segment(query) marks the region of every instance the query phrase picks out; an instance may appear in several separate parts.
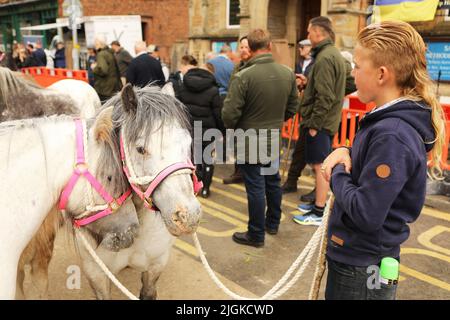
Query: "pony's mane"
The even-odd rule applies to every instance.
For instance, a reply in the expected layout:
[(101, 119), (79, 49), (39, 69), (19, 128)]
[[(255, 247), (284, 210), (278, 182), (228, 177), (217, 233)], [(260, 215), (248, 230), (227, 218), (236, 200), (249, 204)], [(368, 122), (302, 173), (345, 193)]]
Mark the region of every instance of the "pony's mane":
[[(113, 127), (112, 118), (113, 108), (106, 108), (101, 112), (99, 113), (95, 119), (90, 119), (88, 122), (88, 127), (93, 126), (94, 136), (101, 149), (96, 172), (103, 185), (107, 186), (112, 185), (114, 186), (113, 190), (107, 190), (113, 192), (116, 197), (125, 192), (129, 185), (122, 169), (122, 164), (120, 156), (120, 150), (119, 139)], [(110, 176), (112, 180), (108, 180)]]
[(124, 110), (120, 93), (117, 94), (104, 104), (104, 108), (114, 107), (112, 117), (114, 129), (117, 133), (120, 128), (125, 128), (123, 133), (126, 137), (126, 141), (136, 141), (141, 133), (146, 136), (166, 125), (170, 125), (191, 131), (191, 126), (189, 120), (189, 114), (186, 107), (178, 100), (175, 97), (162, 93), (160, 88), (156, 86), (148, 86), (141, 88), (133, 87), (136, 95), (138, 104), (136, 113), (131, 115)]
[(6, 68), (0, 67), (0, 121), (29, 118), (57, 114), (77, 114), (79, 111), (74, 101), (68, 95), (53, 91), (42, 87), (30, 80), (24, 75), (18, 72), (14, 72)]

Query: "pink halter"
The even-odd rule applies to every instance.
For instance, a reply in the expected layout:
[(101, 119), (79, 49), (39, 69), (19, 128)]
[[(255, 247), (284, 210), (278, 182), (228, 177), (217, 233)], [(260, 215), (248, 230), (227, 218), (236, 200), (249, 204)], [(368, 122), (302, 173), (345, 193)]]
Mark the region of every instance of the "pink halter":
[(170, 175), (175, 172), (181, 170), (188, 169), (192, 171), (191, 175), (193, 183), (194, 194), (196, 195), (203, 187), (203, 183), (199, 181), (195, 173), (195, 167), (189, 158), (186, 163), (176, 163), (171, 165), (167, 167), (157, 174), (145, 192), (142, 192), (140, 188), (135, 184), (130, 181), (130, 174), (128, 168), (126, 164), (124, 148), (122, 137), (120, 139), (120, 147), (121, 157), (123, 165), (123, 170), (128, 179), (131, 186), (135, 192), (144, 202), (144, 206), (149, 210), (158, 211), (158, 208), (154, 205), (151, 197), (153, 193), (159, 185), (161, 183)]
[(92, 186), (108, 204), (108, 208), (88, 217), (80, 219), (73, 219), (74, 226), (79, 227), (84, 226), (113, 213), (118, 209), (131, 194), (131, 187), (117, 199), (114, 199), (102, 186), (89, 171), (85, 159), (82, 121), (79, 119), (75, 119), (76, 133), (76, 152), (77, 152), (75, 169), (73, 174), (60, 196), (59, 210), (65, 210), (69, 198), (80, 176), (84, 176)]

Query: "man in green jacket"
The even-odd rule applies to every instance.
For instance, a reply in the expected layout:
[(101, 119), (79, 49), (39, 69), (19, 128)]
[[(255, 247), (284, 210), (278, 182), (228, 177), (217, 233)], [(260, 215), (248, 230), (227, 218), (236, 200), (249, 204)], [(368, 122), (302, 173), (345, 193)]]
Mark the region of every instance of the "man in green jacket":
[[(248, 45), (248, 36), (242, 36), (239, 41), (239, 49), (240, 57), (241, 61), (237, 64), (236, 64), (231, 76), (230, 83), (233, 79), (235, 74), (236, 74), (244, 68), (246, 67), (246, 63), (251, 59), (250, 49)], [(231, 176), (227, 178), (223, 179), (223, 183), (226, 184), (240, 183), (244, 181), (241, 173), (239, 170), (237, 165), (235, 163), (235, 169)]]
[(96, 62), (90, 65), (93, 72), (95, 81), (95, 85), (94, 87), (99, 96), (101, 101), (103, 102), (107, 100), (122, 88), (119, 71), (114, 56), (113, 51), (107, 46), (105, 38), (102, 36), (97, 36), (95, 40), (95, 47), (97, 51)]
[(294, 222), (305, 225), (320, 225), (326, 201), (329, 185), (320, 172), (323, 161), (331, 151), (333, 137), (338, 130), (341, 119), (341, 114), (346, 85), (347, 69), (342, 55), (334, 45), (334, 35), (331, 22), (327, 17), (318, 17), (311, 19), (308, 28), (308, 35), (313, 47), (312, 52), (315, 62), (309, 74), (304, 94), (304, 100), (300, 107), (302, 119), (300, 135), (305, 135), (304, 159), (306, 163), (312, 166), (316, 174), (316, 195), (315, 204), (308, 206), (300, 205), (299, 210), (307, 213), (303, 215), (294, 216)]
[(277, 234), (281, 216), (281, 201), (282, 195), (280, 185), (279, 165), (280, 133), (283, 122), (296, 113), (298, 106), (298, 93), (294, 74), (290, 69), (274, 62), (271, 52), (271, 43), (269, 33), (259, 28), (250, 32), (248, 36), (248, 41), (252, 57), (247, 63), (245, 68), (236, 73), (230, 85), (222, 112), (222, 118), (226, 128), (236, 129), (234, 136), (238, 136), (238, 130), (245, 132), (245, 138), (237, 146), (237, 163), (244, 178), (247, 193), (249, 217), (248, 231), (233, 233), (233, 239), (236, 243), (258, 247), (264, 246), (265, 231), (272, 235)]

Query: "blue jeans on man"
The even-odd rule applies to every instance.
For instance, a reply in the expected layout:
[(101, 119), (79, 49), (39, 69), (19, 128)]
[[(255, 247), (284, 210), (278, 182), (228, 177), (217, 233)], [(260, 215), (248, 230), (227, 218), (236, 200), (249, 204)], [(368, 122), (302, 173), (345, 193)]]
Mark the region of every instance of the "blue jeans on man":
[(267, 165), (257, 164), (238, 164), (238, 167), (242, 174), (247, 192), (249, 218), (248, 229), (248, 235), (251, 240), (258, 242), (264, 242), (265, 236), (265, 230), (272, 230), (275, 234), (278, 229), (281, 217), (281, 211), (282, 191), (280, 185), (281, 178), (278, 170), (273, 174), (265, 174), (264, 169), (276, 164), (272, 163)]

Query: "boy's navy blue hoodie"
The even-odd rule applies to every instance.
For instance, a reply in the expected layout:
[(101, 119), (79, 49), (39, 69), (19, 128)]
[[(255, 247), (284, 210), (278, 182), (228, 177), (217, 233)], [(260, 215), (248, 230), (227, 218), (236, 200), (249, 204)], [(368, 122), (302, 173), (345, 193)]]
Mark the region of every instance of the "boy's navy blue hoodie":
[(400, 252), (400, 244), (407, 240), (410, 232), (408, 224), (414, 222), (418, 217), (425, 201), (427, 169), (427, 152), (432, 149), (435, 135), (431, 122), (431, 109), (426, 105), (408, 100), (403, 100), (387, 108), (367, 114), (362, 120), (351, 150), (352, 169), (350, 174), (346, 173), (343, 165), (336, 166), (332, 172), (331, 187), (335, 197), (334, 207), (329, 220), (327, 256), (333, 260), (350, 265), (363, 267), (377, 264), (385, 257), (399, 258)]

